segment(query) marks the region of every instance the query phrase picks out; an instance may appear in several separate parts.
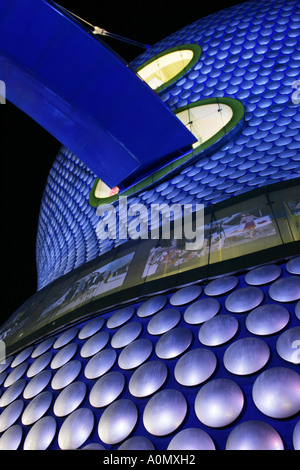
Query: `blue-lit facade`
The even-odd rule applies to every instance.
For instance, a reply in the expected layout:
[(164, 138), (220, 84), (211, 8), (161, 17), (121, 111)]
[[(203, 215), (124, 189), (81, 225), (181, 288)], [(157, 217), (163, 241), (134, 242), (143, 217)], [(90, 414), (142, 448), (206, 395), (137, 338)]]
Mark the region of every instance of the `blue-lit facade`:
[[(297, 4), (289, 1), (284, 5), (279, 2), (269, 3), (243, 4), (235, 8), (234, 20), (231, 9), (200, 20), (167, 38), (140, 56), (132, 65), (137, 68), (152, 56), (177, 45), (194, 43), (202, 47), (202, 55), (196, 65), (176, 83), (160, 93), (161, 99), (174, 111), (179, 108), (207, 98), (218, 97), (230, 97), (241, 101), (245, 107), (245, 127), (236, 140), (222, 146), (219, 151), (206, 158), (200, 158), (193, 166), (184, 169), (177, 178), (167, 180), (156, 188), (137, 197), (145, 203), (155, 201), (163, 202), (192, 201), (209, 205), (253, 189), (277, 182), (297, 178), (299, 174), (299, 107), (292, 103), (293, 84), (299, 77), (299, 44)], [(62, 148), (51, 170), (42, 203), (37, 243), (37, 256), (40, 288), (51, 281), (103, 253), (107, 248), (96, 241), (95, 230), (98, 220), (95, 211), (88, 205), (88, 197), (96, 176), (71, 153)], [(178, 181), (184, 179), (187, 184), (178, 186)]]
[[(244, 111), (234, 132), (230, 132), (211, 146), (195, 152), (192, 159), (150, 185), (128, 195), (128, 205), (141, 203), (150, 208), (150, 204), (204, 204), (210, 243), (199, 263), (167, 265), (163, 275), (145, 275), (138, 261), (144, 245), (139, 241), (111, 239), (100, 240), (96, 233), (99, 220), (96, 204), (91, 204), (91, 194), (98, 176), (67, 148), (62, 147), (49, 174), (41, 204), (36, 247), (38, 291), (0, 330), (1, 336), (13, 352), (0, 367), (0, 448), (31, 449), (182, 450), (269, 449), (300, 450), (300, 387), (299, 364), (300, 325), (300, 208), (299, 174), (300, 170), (300, 94), (295, 83), (300, 77), (300, 9), (297, 0), (262, 1), (250, 1), (198, 20), (148, 49), (130, 65), (135, 70), (155, 56), (169, 49), (192, 44), (202, 47), (200, 57), (180, 78), (157, 93), (162, 101), (174, 112), (207, 100), (229, 98), (241, 103)], [(116, 269), (127, 288), (126, 293), (117, 288), (107, 295), (82, 290), (75, 302), (71, 294), (72, 286), (93, 274), (102, 274), (101, 266), (121, 260), (128, 263), (126, 272)], [(255, 243), (249, 235), (245, 244), (232, 233), (241, 223), (241, 216), (252, 211), (257, 219)], [(239, 220), (236, 225), (211, 237), (217, 221), (227, 221), (235, 215)], [(139, 273), (126, 283), (132, 271)]]

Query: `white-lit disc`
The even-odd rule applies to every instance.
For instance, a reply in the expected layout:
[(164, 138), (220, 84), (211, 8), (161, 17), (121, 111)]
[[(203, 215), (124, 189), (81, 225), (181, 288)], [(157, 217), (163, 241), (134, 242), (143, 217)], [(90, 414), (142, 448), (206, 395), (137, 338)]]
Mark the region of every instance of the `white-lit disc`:
[(294, 415), (300, 411), (300, 376), (298, 373), (291, 369), (283, 367), (274, 367), (261, 373), (255, 381), (253, 386), (252, 393), (253, 400), (258, 409), (267, 416), (278, 419), (282, 419), (290, 417)]
[(203, 386), (198, 393), (195, 400), (195, 411), (198, 418), (201, 422), (207, 426), (215, 428), (220, 428), (228, 425), (238, 418), (244, 406), (244, 398), (243, 393), (239, 386), (234, 381), (227, 379), (222, 378), (212, 380)]
[(66, 418), (61, 427), (58, 436), (58, 442), (60, 449), (65, 450), (73, 450), (77, 449), (83, 445), (91, 434), (94, 424), (94, 416), (91, 410), (87, 408), (81, 408), (76, 410)]
[(147, 403), (144, 411), (143, 418), (144, 426), (150, 434), (157, 436), (163, 436), (175, 431), (181, 424), (185, 417), (187, 412), (187, 405), (186, 400), (183, 394), (177, 390), (171, 389), (165, 389), (155, 394)]
[(54, 418), (50, 416), (45, 416), (35, 423), (30, 429), (26, 437), (24, 444), (24, 450), (44, 450), (48, 449), (54, 438), (56, 431), (57, 426), (56, 422)]
[(261, 421), (246, 421), (236, 426), (231, 432), (226, 443), (226, 450), (284, 450), (284, 444), (278, 432), (273, 427), (266, 423)]
[(217, 364), (217, 360), (215, 354), (208, 349), (204, 348), (200, 348), (198, 349), (194, 349), (184, 354), (178, 361), (175, 367), (174, 372), (175, 379), (182, 385), (187, 386), (195, 386), (205, 381), (212, 375), (215, 370)]
[(232, 343), (226, 350), (223, 357), (224, 364), (227, 370), (232, 373), (238, 375), (249, 375), (258, 371), (265, 366), (270, 356), (270, 351), (268, 346), (265, 342), (258, 338), (249, 337), (240, 339)]
[(98, 434), (102, 442), (111, 445), (117, 444), (127, 438), (135, 427), (138, 417), (138, 411), (134, 402), (127, 399), (120, 399), (108, 406), (104, 411), (100, 418), (98, 428)]
[(213, 441), (209, 434), (201, 429), (197, 428), (188, 428), (181, 431), (173, 437), (169, 444), (167, 449), (168, 451), (183, 450), (215, 450), (215, 446)]

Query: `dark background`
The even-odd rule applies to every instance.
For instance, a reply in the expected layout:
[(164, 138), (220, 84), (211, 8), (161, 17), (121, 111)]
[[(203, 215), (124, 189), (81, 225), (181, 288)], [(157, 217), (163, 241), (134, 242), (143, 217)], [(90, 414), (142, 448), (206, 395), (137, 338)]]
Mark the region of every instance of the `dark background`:
[[(35, 258), (35, 246), (40, 204), (48, 174), (61, 144), (30, 118), (13, 105), (8, 102), (0, 107), (1, 195), (1, 290), (0, 325), (36, 291), (37, 281)], [(117, 2), (97, 0), (59, 0), (57, 3), (94, 25), (101, 27), (108, 31), (145, 44), (153, 45), (178, 30), (205, 16), (244, 1), (222, 1), (222, 8), (217, 2), (184, 2), (180, 4), (173, 1), (155, 2), (129, 1)], [(125, 61), (129, 62), (142, 53), (144, 49), (109, 38), (101, 37), (103, 41), (118, 53)]]

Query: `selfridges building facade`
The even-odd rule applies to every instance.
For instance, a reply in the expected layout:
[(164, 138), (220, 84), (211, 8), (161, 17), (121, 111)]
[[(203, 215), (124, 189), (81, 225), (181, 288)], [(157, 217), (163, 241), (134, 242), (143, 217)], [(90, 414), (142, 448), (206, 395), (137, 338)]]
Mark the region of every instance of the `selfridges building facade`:
[[(300, 9), (297, 0), (247, 2), (201, 19), (173, 34), (147, 50), (130, 65), (156, 92), (162, 100), (195, 134), (197, 141), (190, 154), (123, 190), (111, 190), (74, 154), (62, 146), (49, 174), (41, 205), (36, 247), (39, 290), (1, 328), (1, 337), (9, 353), (0, 367), (0, 449), (215, 450), (287, 450), (300, 449), (300, 324), (300, 264), (299, 249), (300, 227), (299, 155), (300, 99), (299, 87), (300, 53)], [(200, 245), (189, 251), (180, 239), (100, 237), (103, 202), (115, 206), (119, 231), (123, 215), (117, 202), (122, 194), (126, 199), (128, 214), (135, 203), (150, 209), (155, 204), (204, 204), (204, 237)]]

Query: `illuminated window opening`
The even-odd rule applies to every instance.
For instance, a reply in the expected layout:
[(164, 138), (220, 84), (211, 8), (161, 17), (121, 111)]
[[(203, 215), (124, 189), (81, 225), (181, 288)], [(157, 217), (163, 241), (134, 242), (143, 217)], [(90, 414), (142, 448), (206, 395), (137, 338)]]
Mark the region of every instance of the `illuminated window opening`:
[(138, 75), (154, 90), (157, 90), (171, 84), (193, 66), (200, 56), (201, 48), (191, 45), (189, 46), (185, 46), (167, 51), (157, 56), (149, 62), (145, 64), (137, 70)]
[[(218, 98), (210, 98), (195, 102), (176, 110), (175, 114), (196, 136), (197, 140), (190, 152), (156, 170), (151, 174), (139, 179), (133, 184), (123, 189), (122, 195), (127, 197), (147, 188), (155, 182), (159, 181), (171, 174), (196, 155), (208, 148), (234, 129), (238, 124), (237, 133), (241, 129), (240, 124), (245, 112), (243, 104), (239, 101), (235, 99), (226, 97)], [(106, 193), (111, 194), (110, 191), (116, 191), (116, 196), (98, 197), (97, 194), (101, 192), (100, 182), (97, 178), (90, 193), (89, 204), (93, 207), (98, 207), (103, 204), (107, 203), (112, 203), (118, 199), (119, 188), (111, 190), (108, 189)], [(98, 192), (96, 189), (99, 184)]]
[(106, 198), (112, 196), (113, 196), (119, 193), (119, 189), (118, 187), (110, 188), (101, 180), (99, 180), (97, 184), (95, 192), (95, 196), (100, 199)]
[(222, 103), (212, 103), (210, 104), (201, 105), (194, 107), (188, 108), (175, 114), (189, 130), (193, 133), (197, 140), (193, 145), (193, 149), (207, 141), (215, 135), (230, 122), (233, 116), (233, 111), (231, 107)]

